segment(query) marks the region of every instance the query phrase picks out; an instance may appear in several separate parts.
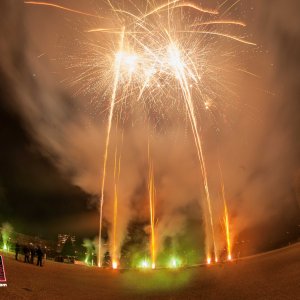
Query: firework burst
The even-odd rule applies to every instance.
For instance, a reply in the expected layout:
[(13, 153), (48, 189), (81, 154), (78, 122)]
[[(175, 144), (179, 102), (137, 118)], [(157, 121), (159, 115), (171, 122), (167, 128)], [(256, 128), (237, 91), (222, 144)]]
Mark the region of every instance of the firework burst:
[[(219, 74), (228, 72), (225, 67), (227, 60), (234, 54), (224, 51), (216, 50), (216, 44), (221, 41), (223, 48), (229, 43), (248, 45), (255, 45), (238, 34), (231, 34), (247, 26), (242, 21), (223, 18), (217, 9), (206, 8), (193, 2), (177, 0), (157, 4), (154, 0), (142, 1), (141, 5), (129, 1), (126, 5), (126, 9), (117, 5), (113, 1), (107, 0), (104, 15), (91, 14), (55, 4), (46, 2), (24, 2), (31, 5), (40, 5), (58, 8), (70, 13), (75, 13), (98, 20), (100, 26), (85, 29), (85, 33), (93, 42), (87, 44), (90, 56), (79, 64), (75, 63), (75, 67), (85, 68), (84, 72), (79, 72), (76, 81), (81, 82), (82, 86), (101, 94), (105, 108), (108, 112), (106, 137), (102, 171), (100, 202), (99, 239), (98, 265), (101, 266), (102, 230), (103, 208), (105, 197), (106, 177), (112, 125), (114, 118), (117, 114), (121, 116), (126, 106), (137, 107), (142, 105), (147, 115), (152, 109), (157, 113), (163, 111), (167, 112), (169, 108), (178, 105), (187, 113), (195, 143), (202, 178), (201, 183), (204, 193), (203, 211), (206, 222), (206, 254), (207, 262), (211, 263), (211, 257), (218, 261), (218, 248), (215, 238), (215, 228), (211, 196), (201, 134), (201, 126), (200, 111), (211, 111), (219, 105), (218, 100), (225, 89), (231, 91)], [(150, 166), (149, 175), (149, 197), (150, 204), (152, 267), (155, 267), (154, 199), (155, 195), (153, 167), (153, 163), (149, 162)], [(115, 184), (114, 201), (113, 260), (114, 268), (117, 267), (116, 256), (116, 230), (118, 203), (117, 185)], [(227, 205), (224, 201), (227, 228), (226, 234), (228, 254), (231, 258)], [(115, 157), (115, 174), (121, 168)], [(98, 38), (102, 43), (94, 42)]]

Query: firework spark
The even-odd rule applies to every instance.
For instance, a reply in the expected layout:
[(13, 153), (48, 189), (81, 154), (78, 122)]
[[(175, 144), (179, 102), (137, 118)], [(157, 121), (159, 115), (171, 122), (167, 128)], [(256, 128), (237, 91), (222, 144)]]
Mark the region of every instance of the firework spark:
[(24, 1), (25, 4), (36, 5), (42, 6), (46, 6), (60, 9), (61, 10), (67, 11), (73, 13), (79, 14), (85, 16), (98, 18), (102, 19), (104, 17), (101, 17), (101, 16), (88, 13), (77, 10), (72, 9), (67, 7), (52, 3), (47, 2), (29, 1)]

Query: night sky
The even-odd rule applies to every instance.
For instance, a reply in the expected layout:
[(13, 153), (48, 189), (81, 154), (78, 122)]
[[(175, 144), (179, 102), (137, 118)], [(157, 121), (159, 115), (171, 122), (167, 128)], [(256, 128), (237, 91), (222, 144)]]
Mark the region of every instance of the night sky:
[[(42, 236), (46, 238), (54, 237), (59, 232), (73, 232), (80, 236), (94, 237), (97, 233), (98, 211), (94, 201), (101, 175), (100, 169), (101, 155), (96, 154), (103, 141), (99, 138), (99, 143), (94, 147), (94, 134), (90, 133), (91, 139), (85, 142), (85, 132), (79, 133), (76, 140), (69, 141), (69, 133), (74, 131), (72, 125), (76, 119), (85, 124), (82, 115), (86, 108), (85, 104), (78, 110), (78, 97), (87, 102), (88, 95), (76, 96), (71, 87), (60, 84), (68, 74), (60, 60), (60, 56), (66, 53), (81, 25), (76, 25), (76, 31), (71, 31), (73, 19), (77, 20), (79, 16), (65, 15), (52, 9), (25, 6), (21, 0), (0, 0), (0, 123), (0, 222), (9, 221), (18, 232)], [(242, 91), (246, 102), (253, 99), (255, 110), (263, 112), (258, 119), (267, 119), (260, 128), (256, 121), (253, 129), (249, 130), (242, 112), (236, 119), (233, 126), (244, 128), (249, 134), (247, 138), (252, 145), (247, 148), (233, 166), (232, 171), (228, 170), (232, 199), (238, 209), (247, 210), (260, 220), (243, 228), (243, 233), (250, 236), (258, 230), (270, 236), (276, 245), (286, 239), (286, 232), (290, 232), (294, 239), (299, 236), (300, 144), (299, 134), (300, 126), (300, 20), (298, 16), (300, 9), (299, 0), (289, 1), (289, 8), (285, 7), (287, 1), (281, 0), (259, 2), (251, 1), (242, 5), (243, 16), (249, 25), (250, 34), (260, 46), (255, 63), (261, 80), (259, 93), (248, 87), (246, 83)], [(90, 170), (84, 160), (80, 166), (72, 167), (71, 158), (79, 158), (86, 155), (91, 157), (92, 171), (89, 176), (94, 178), (92, 184), (78, 171), (86, 167), (86, 174)], [(59, 3), (88, 11), (92, 9), (96, 1), (65, 1)], [(96, 149), (90, 153), (78, 147), (78, 152), (66, 156), (64, 150), (80, 142)], [(262, 210), (255, 211), (263, 203), (270, 211), (264, 220)], [(224, 156), (234, 144), (226, 141), (223, 136)], [(253, 200), (257, 195), (259, 199), (269, 198), (269, 200)], [(99, 156), (97, 162), (92, 159), (95, 155)], [(262, 96), (267, 99), (262, 105)], [(245, 199), (241, 202), (237, 202), (237, 198)], [(235, 155), (231, 159), (235, 163)], [(68, 36), (69, 40), (62, 42)], [(142, 169), (140, 164), (137, 169)]]
[[(60, 222), (67, 217), (64, 230), (75, 231), (77, 226), (74, 223), (74, 227), (68, 225), (68, 218), (74, 217), (73, 221), (77, 224), (80, 220), (83, 213), (89, 214), (90, 210), (87, 207), (87, 200), (90, 196), (79, 188), (71, 184), (68, 179), (60, 174), (60, 173), (47, 157), (41, 153), (35, 141), (28, 133), (21, 118), (11, 109), (6, 101), (11, 98), (13, 93), (7, 87), (5, 77), (1, 71), (1, 103), (0, 118), (2, 124), (0, 134), (2, 143), (0, 160), (1, 162), (1, 188), (0, 192), (1, 202), (0, 217), (2, 221), (8, 221), (12, 223), (17, 230), (23, 232), (31, 234), (39, 234), (47, 237), (57, 233), (60, 228)], [(94, 214), (89, 217), (94, 217)]]

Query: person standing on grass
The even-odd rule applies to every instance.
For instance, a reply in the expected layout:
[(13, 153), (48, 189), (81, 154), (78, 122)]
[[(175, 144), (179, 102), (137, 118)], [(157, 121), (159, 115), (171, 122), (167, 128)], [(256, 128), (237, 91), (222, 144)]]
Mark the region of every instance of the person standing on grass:
[(29, 247), (25, 245), (23, 249), (24, 255), (24, 262), (26, 263), (30, 263), (29, 260), (30, 252)]
[(37, 266), (43, 267), (42, 266), (43, 253), (42, 251), (40, 247), (41, 246), (39, 246), (36, 252), (37, 258)]
[(30, 263), (33, 264), (34, 263), (35, 249), (33, 245), (31, 245), (30, 250)]
[(18, 256), (20, 251), (20, 244), (19, 246), (18, 241), (15, 246), (15, 259), (18, 260)]

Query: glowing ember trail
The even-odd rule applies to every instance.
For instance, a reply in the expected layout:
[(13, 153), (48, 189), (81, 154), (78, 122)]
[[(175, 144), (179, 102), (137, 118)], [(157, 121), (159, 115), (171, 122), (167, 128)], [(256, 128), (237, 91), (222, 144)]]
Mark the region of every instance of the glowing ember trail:
[(219, 167), (221, 183), (222, 195), (224, 207), (224, 222), (226, 237), (227, 255), (227, 259), (230, 260), (232, 259), (231, 246), (230, 229), (229, 224), (229, 220), (228, 211), (225, 193), (225, 189), (222, 172), (220, 165), (220, 163), (219, 162)]
[(196, 23), (192, 26), (194, 27), (196, 26), (211, 25), (215, 24), (222, 25), (236, 25), (244, 27), (246, 27), (246, 24), (244, 22), (232, 20), (215, 20), (213, 21), (209, 21)]
[(112, 268), (117, 270), (118, 266), (117, 247), (117, 239), (116, 241), (117, 229), (118, 209), (118, 184), (120, 176), (121, 164), (121, 155), (120, 155), (118, 160), (118, 155), (117, 146), (116, 149), (115, 153), (114, 172), (114, 197), (113, 218), (113, 239), (112, 260)]
[[(232, 259), (231, 248), (230, 233), (229, 226), (229, 222), (228, 211), (226, 201), (224, 196), (224, 220), (226, 232), (227, 251), (227, 259), (230, 260)], [(224, 189), (224, 185), (223, 188), (221, 189)]]
[(114, 201), (113, 218), (113, 246), (112, 261), (112, 265), (114, 269), (117, 268), (118, 262), (117, 264), (116, 249), (116, 236), (117, 220), (118, 202), (118, 194), (117, 189), (117, 185), (115, 182), (114, 189)]
[[(183, 94), (191, 125), (200, 164), (202, 173), (205, 192), (210, 224), (212, 243), (213, 241), (213, 248), (215, 259), (216, 261), (218, 257), (217, 253), (214, 230), (213, 216), (211, 206), (211, 202), (208, 184), (206, 168), (201, 141), (198, 129), (197, 120), (195, 114), (194, 107), (189, 86), (185, 70), (185, 66), (181, 59), (179, 50), (177, 48), (173, 43), (169, 48), (169, 59), (170, 63), (173, 68), (177, 78), (180, 84), (181, 88)], [(206, 253), (207, 257), (209, 257), (211, 253)], [(187, 73), (191, 73), (191, 70), (187, 70)]]
[(148, 154), (149, 166), (148, 183), (148, 187), (149, 205), (150, 215), (151, 235), (151, 245), (150, 249), (151, 253), (151, 265), (152, 269), (155, 269), (156, 265), (156, 247), (155, 226), (155, 199), (156, 195), (154, 177), (154, 172), (153, 163), (150, 158), (149, 143), (148, 141)]
[(151, 163), (149, 173), (149, 202), (150, 212), (151, 232), (151, 260), (152, 264), (151, 265), (152, 269), (155, 269), (156, 265), (156, 260), (155, 231), (155, 196), (156, 192), (155, 191), (155, 187), (153, 170), (153, 166)]
[(102, 20), (102, 17), (98, 15), (91, 14), (76, 10), (63, 6), (56, 4), (47, 2), (29, 1), (24, 1), (25, 4), (35, 5), (46, 6), (56, 8), (70, 12), (86, 16), (90, 17), (101, 18)]

